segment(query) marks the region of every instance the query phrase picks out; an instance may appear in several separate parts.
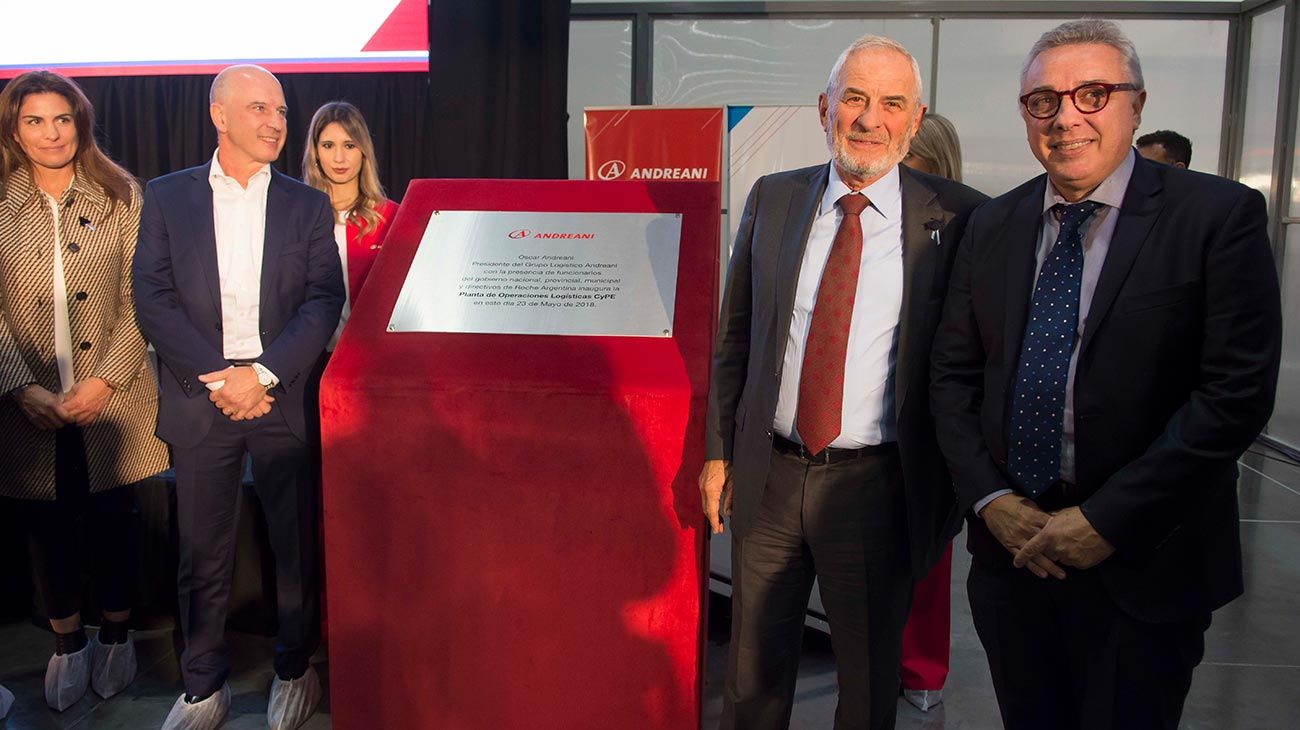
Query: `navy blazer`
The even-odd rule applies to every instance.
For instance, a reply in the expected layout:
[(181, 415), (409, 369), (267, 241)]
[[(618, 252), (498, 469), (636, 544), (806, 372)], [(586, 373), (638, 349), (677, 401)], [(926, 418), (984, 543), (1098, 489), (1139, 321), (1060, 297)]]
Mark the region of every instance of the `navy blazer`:
[[(1096, 568), (1112, 598), (1126, 613), (1148, 622), (1178, 621), (1215, 609), (1242, 592), (1235, 462), (1269, 420), (1277, 381), (1281, 338), (1280, 291), (1268, 237), (1265, 201), (1258, 192), (1230, 180), (1151, 163), (1138, 156), (1092, 301), (1079, 350), (1074, 388), (1077, 497), (1084, 515), (1117, 552)], [(1007, 468), (1010, 399), (1033, 287), (1046, 175), (1042, 175), (974, 210), (960, 244), (941, 323), (933, 346), (932, 405), (940, 441), (964, 508), (1011, 483)], [(1011, 558), (976, 517), (971, 517), (970, 548), (978, 560), (1009, 562)]]
[[(176, 447), (196, 446), (208, 432), (215, 417), (223, 417), (207, 397), (209, 392), (197, 376), (227, 367), (222, 340), (222, 315), (209, 163), (153, 179), (146, 187), (138, 242), (132, 268), (137, 317), (141, 331), (159, 354), (160, 396), (157, 436)], [(273, 410), (280, 410), (291, 430), (304, 441), (309, 440), (304, 415), (304, 392), (308, 377), (337, 325), (344, 299), (344, 285), (329, 200), (323, 193), (273, 170), (267, 193), (265, 240), (261, 275), (259, 323), (263, 352), (257, 360), (281, 379), (273, 393)]]

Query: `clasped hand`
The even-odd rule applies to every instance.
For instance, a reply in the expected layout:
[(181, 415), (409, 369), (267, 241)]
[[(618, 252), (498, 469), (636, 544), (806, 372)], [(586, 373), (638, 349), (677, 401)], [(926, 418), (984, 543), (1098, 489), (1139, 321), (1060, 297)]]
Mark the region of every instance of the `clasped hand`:
[(103, 410), (112, 392), (110, 387), (102, 378), (92, 377), (77, 382), (65, 393), (58, 395), (36, 384), (31, 384), (14, 392), (14, 397), (20, 409), (32, 424), (42, 430), (54, 430), (70, 424), (85, 426), (96, 420)]
[(203, 374), (198, 376), (199, 381), (206, 384), (224, 381), (220, 388), (209, 392), (209, 400), (228, 417), (233, 421), (251, 420), (265, 415), (270, 412), (272, 404), (275, 400), (258, 380), (256, 372), (251, 366), (243, 365)]
[(1114, 554), (1114, 547), (1094, 529), (1078, 506), (1051, 513), (1045, 512), (1029, 499), (1008, 493), (992, 501), (981, 511), (980, 516), (996, 539), (1014, 556), (1013, 563), (1017, 568), (1026, 568), (1040, 578), (1053, 577), (1064, 580), (1066, 574), (1061, 565), (1082, 569), (1092, 568)]

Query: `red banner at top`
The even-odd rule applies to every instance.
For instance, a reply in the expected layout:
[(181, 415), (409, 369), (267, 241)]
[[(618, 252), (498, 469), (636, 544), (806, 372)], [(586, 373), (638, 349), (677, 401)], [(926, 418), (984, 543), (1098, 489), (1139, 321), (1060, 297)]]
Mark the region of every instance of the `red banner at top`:
[(683, 180), (720, 181), (724, 111), (722, 107), (686, 108), (630, 107), (591, 109), (584, 111), (586, 147), (586, 178), (594, 180)]

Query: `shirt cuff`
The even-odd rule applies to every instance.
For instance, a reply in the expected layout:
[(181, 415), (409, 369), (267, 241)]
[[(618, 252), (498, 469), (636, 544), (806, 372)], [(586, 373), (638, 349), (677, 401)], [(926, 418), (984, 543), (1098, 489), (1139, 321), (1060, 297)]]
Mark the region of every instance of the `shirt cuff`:
[(1013, 489), (1001, 489), (990, 494), (975, 503), (972, 509), (978, 517), (980, 513), (989, 503), (1002, 496), (1013, 493)]
[(278, 377), (261, 363), (255, 362), (251, 365), (259, 377), (259, 382), (264, 380), (263, 376), (269, 377), (270, 383), (270, 388), (276, 387), (280, 382)]

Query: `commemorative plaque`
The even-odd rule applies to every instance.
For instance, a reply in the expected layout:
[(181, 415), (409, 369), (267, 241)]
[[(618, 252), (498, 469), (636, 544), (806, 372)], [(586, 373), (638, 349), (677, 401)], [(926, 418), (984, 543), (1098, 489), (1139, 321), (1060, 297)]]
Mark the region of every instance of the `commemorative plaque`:
[(387, 328), (389, 332), (439, 332), (605, 336), (671, 337), (681, 228), (681, 214), (434, 211), (402, 287)]

